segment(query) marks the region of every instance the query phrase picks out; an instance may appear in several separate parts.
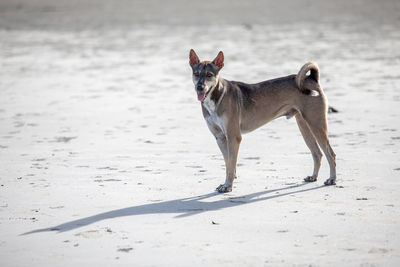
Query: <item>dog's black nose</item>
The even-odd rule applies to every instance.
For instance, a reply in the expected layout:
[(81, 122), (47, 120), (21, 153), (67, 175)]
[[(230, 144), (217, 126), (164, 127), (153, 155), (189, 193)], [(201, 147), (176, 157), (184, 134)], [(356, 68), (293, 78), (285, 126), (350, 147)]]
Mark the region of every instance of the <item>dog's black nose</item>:
[(205, 89), (205, 86), (202, 84), (197, 84), (196, 86), (196, 90), (201, 91)]

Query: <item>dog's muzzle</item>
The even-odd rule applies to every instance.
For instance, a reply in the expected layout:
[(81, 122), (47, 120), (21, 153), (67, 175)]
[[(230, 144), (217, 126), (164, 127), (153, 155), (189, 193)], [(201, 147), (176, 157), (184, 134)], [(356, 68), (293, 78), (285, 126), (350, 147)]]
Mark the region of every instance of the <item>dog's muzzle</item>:
[(202, 84), (197, 84), (196, 86), (196, 90), (199, 102), (200, 101), (204, 101), (204, 100), (206, 97), (205, 86)]

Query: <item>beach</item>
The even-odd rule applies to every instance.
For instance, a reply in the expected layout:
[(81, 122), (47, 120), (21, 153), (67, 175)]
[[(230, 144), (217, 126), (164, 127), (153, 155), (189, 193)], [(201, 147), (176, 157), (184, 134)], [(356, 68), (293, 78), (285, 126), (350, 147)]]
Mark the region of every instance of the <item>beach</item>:
[[(197, 2), (178, 0), (165, 2), (159, 1), (14, 1), (3, 0), (0, 7), (0, 266), (382, 266), (398, 266), (400, 262), (400, 154), (400, 49), (400, 4), (396, 1), (295, 1)], [(188, 57), (190, 48), (195, 49), (201, 60), (212, 60), (221, 49), (225, 55), (225, 65), (221, 72), (223, 79), (252, 83), (296, 73), (305, 62), (313, 60), (318, 63), (321, 73), (320, 83), (330, 103), (338, 112), (328, 114), (330, 143), (337, 156), (337, 185), (324, 187), (323, 183), (329, 176), (329, 166), (324, 156), (318, 182), (303, 184), (303, 178), (312, 173), (312, 157), (293, 119), (280, 118), (243, 137), (239, 153), (237, 174), (232, 193), (218, 194), (214, 189), (225, 180), (224, 160), (204, 120), (192, 81)]]

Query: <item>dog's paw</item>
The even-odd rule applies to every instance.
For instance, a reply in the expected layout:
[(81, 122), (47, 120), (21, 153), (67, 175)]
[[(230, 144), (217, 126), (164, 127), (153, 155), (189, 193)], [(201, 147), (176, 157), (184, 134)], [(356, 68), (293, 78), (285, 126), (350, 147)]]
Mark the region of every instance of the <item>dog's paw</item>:
[(336, 185), (336, 178), (331, 178), (327, 179), (324, 183), (324, 185), (328, 186), (331, 185)]
[(224, 193), (231, 192), (232, 190), (232, 186), (228, 186), (224, 184), (219, 185), (216, 189), (216, 191), (218, 191), (220, 193)]
[(306, 176), (308, 177), (304, 178), (304, 181), (307, 182), (313, 182), (317, 181), (317, 176)]

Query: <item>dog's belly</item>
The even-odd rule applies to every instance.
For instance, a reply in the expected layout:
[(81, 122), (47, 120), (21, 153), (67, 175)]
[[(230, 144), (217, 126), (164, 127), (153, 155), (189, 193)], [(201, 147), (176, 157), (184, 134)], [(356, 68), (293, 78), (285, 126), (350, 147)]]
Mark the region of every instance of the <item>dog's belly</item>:
[(240, 115), (242, 115), (240, 119), (240, 129), (243, 134), (251, 132), (264, 125), (276, 118), (275, 114), (269, 110), (255, 110), (251, 112), (244, 112)]
[(244, 116), (242, 116), (241, 120), (240, 129), (243, 134), (251, 132), (273, 120), (277, 118), (285, 115), (288, 119), (292, 117), (297, 113), (297, 109), (291, 106), (287, 105), (283, 105), (278, 109), (273, 112), (269, 110), (261, 110), (257, 112), (249, 113)]
[(240, 129), (242, 134), (245, 134), (251, 132), (268, 123), (271, 120), (265, 120), (261, 121), (255, 121), (247, 122), (243, 123), (243, 121), (240, 125)]

